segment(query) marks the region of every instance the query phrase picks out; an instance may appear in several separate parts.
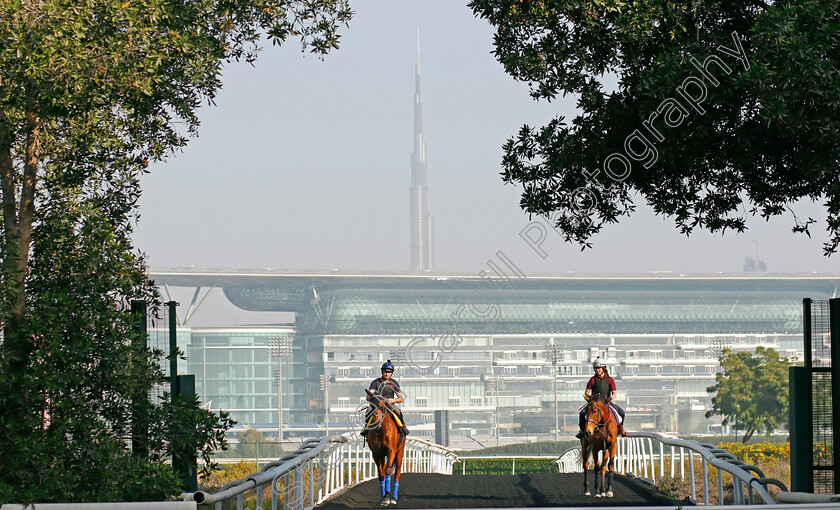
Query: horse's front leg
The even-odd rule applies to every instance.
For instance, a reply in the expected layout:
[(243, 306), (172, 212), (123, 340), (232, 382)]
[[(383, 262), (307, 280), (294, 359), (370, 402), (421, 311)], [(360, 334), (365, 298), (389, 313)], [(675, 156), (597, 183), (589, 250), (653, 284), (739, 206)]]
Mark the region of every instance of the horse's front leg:
[(599, 450), (600, 458), (596, 453), (595, 458), (595, 467), (594, 469), (596, 482), (595, 497), (602, 497), (606, 495), (604, 474), (607, 462), (606, 456), (607, 452), (606, 450)]
[(614, 466), (617, 447), (617, 444), (613, 444), (610, 450), (610, 454), (608, 466), (608, 482), (607, 497), (614, 497), (613, 488)]
[(601, 466), (602, 462), (597, 458), (597, 453), (593, 456), (595, 457), (593, 469), (595, 480), (595, 497), (601, 497), (603, 488), (603, 482), (601, 474)]
[(608, 497), (606, 486), (606, 477), (607, 465), (606, 452), (604, 452), (604, 460), (603, 458), (601, 464), (599, 467), (599, 476), (598, 476), (600, 484), (598, 495), (602, 497)]
[(400, 449), (397, 453), (394, 461), (395, 465), (395, 472), (392, 476), (393, 482), (393, 487), (391, 491), (390, 498), (390, 504), (396, 504), (398, 499), (398, 494), (400, 482), (402, 461), (403, 461), (404, 450)]
[(390, 496), (389, 491), (390, 487), (390, 476), (386, 475), (387, 464), (387, 455), (383, 460), (376, 459), (375, 458), (378, 472), (378, 478), (380, 486), (380, 502), (381, 506), (388, 506), (390, 503)]

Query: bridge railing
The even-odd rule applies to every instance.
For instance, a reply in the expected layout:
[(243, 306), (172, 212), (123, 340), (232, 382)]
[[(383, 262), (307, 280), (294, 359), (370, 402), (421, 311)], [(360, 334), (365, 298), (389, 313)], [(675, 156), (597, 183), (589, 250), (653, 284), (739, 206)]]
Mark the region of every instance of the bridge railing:
[[(701, 460), (701, 473), (703, 485), (703, 505), (709, 505), (709, 465), (717, 469), (718, 504), (724, 504), (723, 489), (723, 477), (726, 472), (732, 479), (734, 505), (776, 504), (767, 490), (767, 485), (777, 485), (786, 493), (787, 489), (781, 481), (765, 477), (758, 467), (743, 463), (729, 452), (707, 443), (681, 439), (665, 434), (641, 432), (628, 432), (628, 437), (619, 437), (615, 466), (615, 471), (622, 474), (629, 474), (652, 483), (665, 476), (666, 465), (671, 478), (678, 476), (686, 480), (687, 467), (692, 503), (697, 503), (695, 463), (695, 456)], [(561, 473), (582, 472), (580, 446), (568, 450), (555, 460)], [(758, 502), (754, 496), (759, 496)]]
[[(194, 501), (201, 506), (215, 505), (216, 510), (221, 510), (223, 501), (235, 499), (237, 510), (244, 509), (245, 493), (255, 490), (256, 507), (261, 509), (265, 491), (269, 490), (272, 510), (308, 510), (342, 489), (376, 477), (377, 469), (370, 451), (360, 439), (346, 435), (340, 435), (304, 441), (298, 450), (277, 460), (267, 463), (257, 472), (238, 480), (226, 483), (215, 493), (199, 492), (183, 494), (185, 500)], [(402, 473), (429, 473), (452, 474), (452, 466), (459, 458), (451, 451), (438, 445), (414, 438), (406, 438)]]

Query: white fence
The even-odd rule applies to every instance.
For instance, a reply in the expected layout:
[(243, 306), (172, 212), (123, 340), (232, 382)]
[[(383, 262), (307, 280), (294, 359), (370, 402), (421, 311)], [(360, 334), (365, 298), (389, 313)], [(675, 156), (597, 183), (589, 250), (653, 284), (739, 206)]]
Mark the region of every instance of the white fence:
[[(202, 506), (215, 504), (216, 509), (221, 510), (223, 501), (235, 498), (237, 510), (243, 510), (245, 493), (250, 490), (256, 490), (256, 508), (261, 508), (264, 497), (271, 497), (271, 510), (308, 510), (342, 489), (376, 477), (377, 470), (369, 449), (359, 440), (343, 435), (308, 440), (295, 452), (263, 466), (260, 471), (239, 480), (227, 483), (213, 494), (200, 491), (182, 495), (186, 501), (194, 501)], [(429, 473), (452, 474), (452, 466), (459, 459), (452, 451), (435, 444), (407, 437), (402, 467), (402, 473)]]
[[(767, 490), (767, 485), (777, 485), (787, 493), (787, 488), (778, 480), (767, 478), (759, 468), (743, 463), (726, 450), (717, 448), (710, 444), (689, 440), (683, 440), (665, 434), (636, 432), (628, 432), (628, 437), (619, 438), (615, 467), (616, 473), (629, 474), (653, 483), (665, 476), (665, 468), (668, 464), (668, 474), (671, 478), (680, 477), (685, 479), (687, 470), (691, 494), (690, 498), (693, 503), (697, 504), (695, 462), (695, 456), (702, 460), (701, 474), (703, 483), (703, 497), (702, 504), (709, 505), (709, 488), (708, 465), (717, 468), (717, 478), (718, 502), (723, 502), (723, 482), (724, 472), (732, 478), (734, 505), (777, 504)], [(569, 449), (555, 461), (561, 473), (581, 472), (580, 447)], [(759, 496), (760, 500), (755, 499), (754, 494)]]

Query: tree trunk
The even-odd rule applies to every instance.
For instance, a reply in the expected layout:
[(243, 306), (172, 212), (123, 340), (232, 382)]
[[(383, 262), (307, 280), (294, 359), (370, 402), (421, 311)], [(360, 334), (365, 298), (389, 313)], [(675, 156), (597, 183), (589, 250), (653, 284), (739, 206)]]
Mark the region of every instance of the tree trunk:
[(749, 441), (756, 431), (757, 430), (753, 428), (749, 428), (746, 433), (742, 439), (742, 443), (746, 443)]
[(4, 230), (2, 244), (3, 283), (8, 292), (3, 317), (4, 348), (12, 379), (22, 371), (27, 364), (32, 347), (21, 329), (24, 320), (26, 299), (25, 287), (35, 204), (35, 192), (40, 155), (41, 137), (41, 120), (34, 106), (35, 102), (31, 100), (31, 107), (26, 115), (26, 135), (23, 174), (20, 183), (20, 199), (18, 203), (15, 171), (12, 155), (14, 136), (9, 122), (4, 111), (0, 111), (0, 190), (2, 201)]
[(16, 288), (16, 271), (18, 264), (19, 233), (15, 181), (15, 171), (12, 158), (12, 146), (14, 138), (5, 111), (0, 110), (0, 192), (2, 192), (3, 222), (4, 229), (2, 243), (2, 264), (3, 272), (2, 277), (4, 286), (8, 288), (7, 300), (4, 304), (3, 316), (4, 342), (7, 351), (13, 351), (16, 344), (16, 325), (19, 321), (19, 305), (18, 292)]

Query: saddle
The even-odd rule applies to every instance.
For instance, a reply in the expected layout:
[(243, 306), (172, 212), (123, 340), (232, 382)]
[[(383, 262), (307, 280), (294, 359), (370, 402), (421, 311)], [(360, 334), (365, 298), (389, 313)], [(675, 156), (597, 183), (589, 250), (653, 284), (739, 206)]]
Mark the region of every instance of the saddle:
[(621, 425), (622, 421), (621, 417), (618, 413), (612, 406), (611, 404), (608, 404), (609, 409), (611, 412), (616, 422), (616, 424)]

